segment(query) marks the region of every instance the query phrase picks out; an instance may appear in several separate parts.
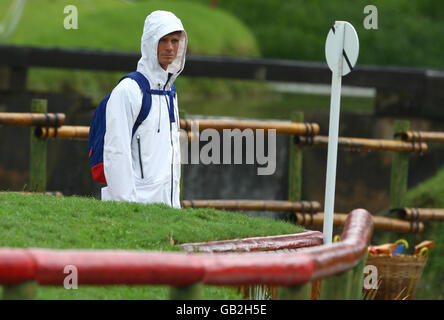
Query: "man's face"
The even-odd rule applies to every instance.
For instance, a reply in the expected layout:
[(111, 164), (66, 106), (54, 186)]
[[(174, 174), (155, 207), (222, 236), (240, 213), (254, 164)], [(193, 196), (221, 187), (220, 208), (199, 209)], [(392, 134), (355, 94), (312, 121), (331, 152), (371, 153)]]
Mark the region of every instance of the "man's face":
[(158, 43), (158, 48), (157, 52), (158, 58), (159, 63), (164, 70), (166, 70), (169, 64), (173, 62), (176, 57), (179, 45), (180, 36), (182, 32), (178, 31), (166, 35), (161, 38)]

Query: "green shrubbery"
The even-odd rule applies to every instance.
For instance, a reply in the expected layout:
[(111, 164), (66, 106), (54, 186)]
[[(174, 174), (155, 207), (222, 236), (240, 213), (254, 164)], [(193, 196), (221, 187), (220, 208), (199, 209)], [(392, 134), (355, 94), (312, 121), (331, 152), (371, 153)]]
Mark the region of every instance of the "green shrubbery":
[[(444, 292), (442, 288), (442, 283), (444, 283), (444, 222), (436, 221), (434, 222), (425, 222), (424, 232), (416, 236), (409, 236), (409, 242), (415, 245), (424, 240), (431, 240), (435, 241), (436, 247), (430, 250), (429, 259), (425, 268), (422, 281), (418, 290), (417, 298), (428, 299), (444, 299)], [(444, 208), (444, 167), (442, 167), (435, 176), (420, 184), (407, 192), (407, 207), (430, 208)]]
[[(444, 61), (441, 56), (444, 49), (444, 2), (434, 0), (384, 0), (362, 1), (338, 0), (332, 1), (316, 0), (269, 1), (261, 0), (222, 0), (218, 2), (218, 7), (227, 10), (243, 20), (256, 36), (263, 57), (284, 58), (300, 60), (325, 61), (324, 49), (326, 36), (331, 26), (335, 20), (346, 20), (353, 24), (357, 31), (360, 41), (360, 55), (357, 64), (398, 65), (439, 68), (444, 68)], [(366, 30), (363, 25), (363, 21), (366, 16), (363, 9), (368, 4), (375, 5), (378, 10), (378, 30)], [(194, 0), (208, 5), (209, 0)]]

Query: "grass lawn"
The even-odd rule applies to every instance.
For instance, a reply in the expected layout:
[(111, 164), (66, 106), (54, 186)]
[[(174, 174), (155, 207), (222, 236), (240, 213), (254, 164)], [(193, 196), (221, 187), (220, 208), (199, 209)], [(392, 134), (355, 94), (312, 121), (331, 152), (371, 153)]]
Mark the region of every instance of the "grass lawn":
[[(294, 233), (301, 232), (304, 228), (285, 222), (264, 218), (250, 217), (245, 214), (208, 209), (173, 209), (165, 205), (145, 205), (136, 203), (104, 202), (92, 198), (80, 197), (56, 197), (40, 195), (27, 196), (13, 193), (0, 194), (0, 247), (32, 247), (62, 249), (76, 248), (87, 249), (121, 249), (167, 251), (181, 251), (181, 249), (171, 244), (169, 240), (173, 239), (175, 244), (215, 240)], [(111, 286), (107, 287), (79, 286), (78, 290), (67, 290), (63, 288), (39, 287), (37, 299), (167, 299), (169, 290), (164, 286)], [(203, 299), (242, 299), (234, 288), (206, 286), (203, 292)]]
[[(58, 1), (42, 0), (27, 1), (21, 20), (15, 32), (9, 39), (0, 39), (0, 43), (49, 47), (85, 48), (140, 52), (140, 40), (144, 19), (148, 13), (156, 9), (171, 10), (181, 18), (189, 37), (188, 53), (233, 56), (260, 56), (259, 46), (249, 25), (245, 24), (232, 13), (220, 8), (212, 9), (209, 4), (192, 1), (185, 2), (174, 0), (159, 1), (83, 0), (62, 0)], [(262, 119), (288, 119), (292, 111), (308, 108), (330, 108), (329, 96), (323, 96), (303, 94), (283, 94), (275, 92), (262, 82), (219, 79), (191, 78), (179, 77), (175, 83), (179, 93), (180, 106), (190, 114), (248, 117)], [(29, 68), (27, 86), (30, 91), (68, 93), (78, 93), (92, 98), (92, 108), (111, 90), (125, 73), (41, 68)], [(63, 23), (65, 16), (62, 9), (70, 3), (78, 7), (79, 25), (78, 30), (64, 30)], [(348, 109), (373, 111), (373, 100), (362, 98), (343, 98), (342, 110)], [(1, 1), (1, 8), (6, 8), (12, 1)]]
[[(188, 35), (189, 42), (187, 52), (208, 55), (241, 56), (259, 57), (260, 54), (256, 40), (247, 26), (232, 14), (222, 9), (212, 9), (208, 6), (194, 2), (172, 0), (140, 2), (117, 0), (35, 0), (27, 1), (20, 22), (11, 37), (4, 39), (0, 33), (0, 44), (7, 44), (42, 47), (79, 48), (119, 51), (140, 52), (140, 41), (146, 16), (154, 10), (172, 10), (181, 20)], [(27, 81), (27, 88), (32, 91), (55, 92), (75, 92), (91, 97), (96, 105), (116, 84), (125, 72), (106, 72), (41, 68), (30, 68)], [(69, 14), (64, 14), (65, 5), (75, 5), (78, 10), (78, 30), (64, 30), (64, 19)], [(12, 0), (2, 0), (0, 4), (0, 23), (4, 17), (5, 12)]]
[[(240, 55), (258, 56), (259, 52), (255, 39), (247, 27), (233, 15), (223, 10), (218, 9), (214, 10), (199, 3), (172, 0), (140, 2), (117, 0), (33, 0), (27, 2), (20, 21), (14, 33), (7, 39), (0, 38), (0, 43), (46, 47), (57, 47), (86, 48), (131, 51), (140, 52), (140, 41), (146, 16), (151, 12), (157, 10), (164, 10), (173, 11), (181, 20), (188, 34), (189, 40), (188, 52), (213, 55), (218, 54), (235, 56)], [(66, 5), (76, 5), (78, 14), (78, 29), (64, 29), (64, 21), (68, 14), (63, 12)], [(13, 1), (7, 0), (2, 2), (0, 9)], [(6, 14), (0, 13), (0, 20)]]

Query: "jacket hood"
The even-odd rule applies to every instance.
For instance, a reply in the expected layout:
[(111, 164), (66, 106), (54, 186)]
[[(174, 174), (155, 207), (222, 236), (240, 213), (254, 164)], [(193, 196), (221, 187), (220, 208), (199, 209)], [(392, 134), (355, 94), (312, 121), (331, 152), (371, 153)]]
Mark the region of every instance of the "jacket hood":
[[(159, 85), (164, 86), (168, 83), (167, 88), (169, 89), (171, 85), (184, 68), (187, 45), (187, 35), (180, 19), (176, 17), (172, 12), (158, 10), (160, 11), (155, 11), (148, 15), (145, 21), (144, 28), (141, 40), (141, 52), (142, 56), (138, 63), (137, 70), (143, 74), (150, 82), (151, 87), (155, 87), (157, 89)], [(163, 36), (176, 31), (181, 31), (181, 35), (177, 55), (174, 61), (170, 64), (166, 71), (161, 67), (158, 61), (157, 54), (158, 42)], [(171, 73), (171, 76), (168, 82), (168, 74)]]

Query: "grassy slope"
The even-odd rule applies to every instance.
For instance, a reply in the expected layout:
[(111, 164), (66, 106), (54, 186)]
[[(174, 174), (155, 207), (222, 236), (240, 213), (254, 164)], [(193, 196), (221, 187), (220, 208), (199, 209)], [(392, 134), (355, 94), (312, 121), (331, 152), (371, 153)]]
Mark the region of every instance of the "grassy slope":
[[(93, 199), (78, 197), (24, 196), (17, 194), (0, 194), (0, 247), (34, 247), (64, 249), (73, 248), (96, 249), (120, 249), (178, 251), (178, 248), (170, 244), (170, 238), (174, 239), (175, 243), (196, 242), (211, 240), (231, 239), (243, 237), (295, 233), (300, 232), (302, 228), (295, 225), (270, 219), (249, 217), (243, 214), (206, 209), (173, 209), (163, 205), (144, 205), (135, 203), (103, 202)], [(169, 293), (166, 286), (145, 287), (141, 286), (129, 287), (92, 287), (80, 286), (78, 290), (66, 290), (62, 288), (40, 288), (38, 298), (45, 299), (166, 299)], [(204, 299), (223, 299), (240, 298), (232, 288), (205, 287)]]
[[(14, 35), (5, 42), (23, 45), (32, 45), (44, 47), (64, 47), (87, 48), (133, 51), (140, 52), (140, 39), (145, 18), (151, 12), (155, 10), (170, 10), (174, 12), (180, 17), (189, 36), (189, 53), (258, 56), (257, 44), (248, 29), (234, 16), (222, 10), (212, 10), (205, 6), (195, 3), (186, 3), (176, 0), (140, 2), (131, 2), (119, 0), (60, 0), (56, 1), (46, 0), (34, 0), (27, 2), (21, 21)], [(62, 23), (67, 15), (62, 12), (66, 5), (75, 5), (78, 9), (78, 30), (65, 30)]]
[[(182, 18), (190, 36), (190, 51), (207, 54), (242, 55), (259, 55), (258, 45), (263, 56), (304, 60), (324, 61), (324, 50), (325, 36), (334, 20), (348, 20), (356, 27), (360, 40), (360, 51), (359, 64), (369, 64), (443, 67), (441, 53), (444, 48), (444, 4), (433, 0), (415, 1), (391, 0), (378, 0), (371, 3), (378, 8), (378, 30), (366, 30), (363, 26), (364, 15), (363, 8), (370, 2), (360, 1), (338, 0), (334, 2), (298, 0), (283, 3), (278, 1), (230, 0), (219, 1), (218, 10), (210, 9), (210, 0), (198, 0), (182, 2), (172, 0), (166, 1), (137, 0), (133, 1), (107, 0), (61, 1), (36, 0), (28, 2), (24, 17), (17, 32), (11, 40), (12, 43), (138, 50), (140, 26), (133, 22), (144, 18), (146, 13), (154, 9), (173, 10)], [(95, 104), (111, 89), (122, 74), (96, 73), (91, 78), (90, 74), (78, 71), (69, 72), (69, 81), (65, 80), (67, 75), (65, 71), (32, 70), (29, 76), (29, 87), (34, 90), (69, 91), (81, 92), (93, 97)], [(177, 87), (196, 96), (212, 95), (217, 100), (225, 99), (231, 106), (233, 99), (227, 98), (237, 91), (225, 81), (210, 85), (201, 81), (183, 81), (179, 78)], [(80, 30), (67, 31), (62, 28), (63, 17), (62, 8), (67, 2), (79, 6)], [(274, 101), (264, 106), (264, 97), (255, 95), (254, 89), (244, 103), (251, 101), (255, 104), (250, 108), (244, 108), (247, 114), (256, 115), (256, 109), (264, 109), (266, 114)], [(191, 114), (196, 109), (221, 109), (210, 101), (197, 101), (193, 98), (185, 101)], [(318, 96), (293, 95), (293, 100), (306, 100), (305, 106), (312, 107), (311, 100), (317, 106)], [(372, 100), (362, 98), (353, 108), (368, 110)], [(276, 100), (280, 97), (268, 93), (266, 100)], [(246, 91), (250, 88), (237, 81), (237, 87)], [(279, 108), (277, 119), (287, 114)], [(257, 38), (257, 43), (247, 30), (251, 30)], [(217, 92), (216, 86), (223, 89), (224, 93)], [(244, 24), (235, 19), (233, 15), (242, 20)], [(43, 5), (46, 10), (39, 10)]]
[[(198, 3), (169, 0), (165, 1), (131, 2), (119, 0), (62, 0), (58, 1), (42, 0), (28, 1), (18, 28), (11, 38), (0, 42), (21, 45), (29, 45), (43, 47), (63, 47), (86, 48), (129, 51), (140, 52), (140, 39), (145, 18), (150, 12), (160, 9), (173, 11), (180, 17), (188, 34), (189, 41), (188, 52), (212, 55), (243, 56), (259, 56), (259, 51), (255, 38), (242, 22), (231, 14), (222, 10), (213, 10)], [(46, 69), (30, 69), (28, 80), (28, 89), (38, 91), (65, 92), (78, 92), (92, 97), (96, 104), (112, 89), (123, 73), (73, 71)], [(67, 15), (63, 13), (63, 8), (70, 3), (78, 7), (79, 26), (78, 30), (65, 30), (63, 26), (64, 19)]]
[[(78, 1), (62, 1), (36, 0), (28, 2), (20, 24), (15, 34), (7, 42), (17, 44), (43, 46), (47, 47), (56, 46), (138, 51), (142, 26), (146, 13), (156, 9), (172, 10), (182, 19), (189, 36), (189, 53), (239, 56), (259, 56), (258, 45), (248, 28), (231, 14), (222, 9), (210, 9), (207, 3), (168, 1), (138, 1), (131, 3), (118, 0)], [(292, 110), (308, 108), (328, 108), (330, 97), (304, 94), (290, 94), (284, 95), (272, 92), (265, 83), (241, 81), (189, 78), (179, 77), (175, 84), (180, 91), (181, 108), (192, 114), (227, 116), (241, 116), (259, 118), (287, 119)], [(33, 91), (76, 92), (92, 97), (94, 106), (114, 87), (123, 73), (95, 72), (87, 72), (78, 70), (40, 69), (31, 69), (28, 76), (28, 88)], [(77, 5), (79, 12), (79, 29), (66, 31), (63, 27), (63, 8), (68, 3)], [(352, 109), (372, 110), (373, 99), (343, 98), (343, 111), (349, 104)], [(45, 10), (37, 10), (43, 6)], [(4, 7), (8, 2), (2, 2)]]
[[(436, 246), (430, 252), (430, 256), (424, 271), (423, 279), (417, 293), (417, 298), (428, 299), (444, 299), (444, 289), (441, 287), (444, 282), (444, 276), (443, 272), (444, 268), (444, 222), (430, 222), (425, 224), (425, 231), (421, 234), (417, 236), (409, 236), (409, 243), (416, 244), (424, 240), (435, 240)], [(407, 206), (411, 207), (426, 208), (444, 208), (444, 167), (442, 167), (435, 176), (419, 185), (413, 189), (409, 190), (407, 197)]]

